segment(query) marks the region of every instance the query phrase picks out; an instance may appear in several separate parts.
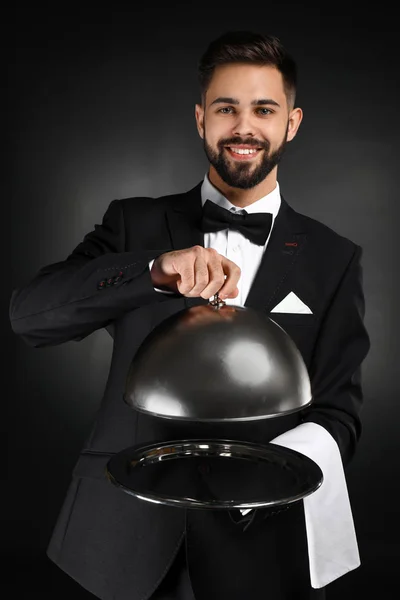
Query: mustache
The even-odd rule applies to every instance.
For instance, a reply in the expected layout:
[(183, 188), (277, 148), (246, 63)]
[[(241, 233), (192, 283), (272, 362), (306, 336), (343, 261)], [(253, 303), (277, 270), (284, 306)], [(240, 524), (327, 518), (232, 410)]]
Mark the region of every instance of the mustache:
[(218, 141), (218, 147), (221, 149), (226, 146), (235, 145), (246, 145), (267, 150), (269, 150), (270, 144), (266, 141), (262, 142), (254, 139), (255, 138), (244, 140), (237, 137), (233, 137)]

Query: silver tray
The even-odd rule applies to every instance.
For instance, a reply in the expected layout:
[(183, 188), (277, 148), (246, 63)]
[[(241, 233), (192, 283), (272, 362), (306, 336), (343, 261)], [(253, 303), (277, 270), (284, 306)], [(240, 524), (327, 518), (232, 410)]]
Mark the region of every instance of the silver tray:
[(288, 504), (300, 500), (316, 491), (322, 483), (323, 477), (322, 471), (316, 463), (299, 452), (273, 444), (262, 445), (232, 440), (202, 439), (168, 441), (131, 447), (113, 456), (107, 464), (106, 471), (109, 480), (125, 492), (145, 501), (184, 508), (221, 509), (270, 507)]

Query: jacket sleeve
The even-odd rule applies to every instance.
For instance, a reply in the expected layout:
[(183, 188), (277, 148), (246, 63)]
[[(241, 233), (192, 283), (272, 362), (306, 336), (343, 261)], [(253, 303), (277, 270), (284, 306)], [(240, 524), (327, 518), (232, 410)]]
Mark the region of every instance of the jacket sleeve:
[(170, 249), (148, 250), (125, 252), (125, 233), (122, 204), (121, 200), (113, 200), (109, 205), (103, 217), (101, 225), (96, 224), (93, 231), (89, 232), (65, 260), (42, 267), (28, 284), (12, 291), (9, 309), (9, 316), (12, 330), (31, 346), (40, 347), (57, 345), (71, 340), (80, 341), (94, 331), (107, 326), (126, 312), (147, 304), (161, 302), (169, 297), (154, 291), (148, 266), (150, 260)]
[(343, 464), (347, 465), (353, 456), (361, 433), (360, 411), (362, 406), (363, 396), (361, 366), (370, 348), (370, 340), (364, 324), (365, 306), (361, 260), (362, 248), (356, 245), (354, 253), (342, 278), (323, 320), (309, 371), (313, 398), (312, 404), (304, 411), (302, 422), (313, 422), (322, 426), (330, 433), (337, 443), (341, 454)]

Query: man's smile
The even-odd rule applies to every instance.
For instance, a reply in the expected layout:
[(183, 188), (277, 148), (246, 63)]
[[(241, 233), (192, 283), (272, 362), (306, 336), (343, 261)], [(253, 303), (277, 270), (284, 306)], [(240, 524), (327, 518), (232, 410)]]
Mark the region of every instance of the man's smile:
[(242, 161), (246, 161), (251, 160), (259, 154), (262, 149), (253, 147), (245, 146), (226, 146), (225, 148), (227, 152), (230, 156), (236, 160)]

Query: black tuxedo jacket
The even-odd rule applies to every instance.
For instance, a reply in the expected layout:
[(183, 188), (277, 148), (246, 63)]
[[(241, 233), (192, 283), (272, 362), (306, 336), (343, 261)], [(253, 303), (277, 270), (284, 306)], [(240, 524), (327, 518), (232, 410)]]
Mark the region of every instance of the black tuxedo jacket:
[(131, 198), (112, 201), (102, 219), (64, 261), (43, 267), (26, 286), (13, 291), (10, 306), (10, 319), (13, 331), (32, 347), (40, 348), (83, 339), (99, 328), (107, 328), (114, 341), (110, 371), (103, 398), (92, 429), (74, 469), (72, 480), (48, 549), (49, 557), (84, 587), (105, 600), (146, 600), (160, 583), (185, 537), (188, 563), (196, 598), (235, 600), (265, 598), (266, 589), (278, 589), (274, 598), (302, 598), (294, 589), (296, 577), (290, 570), (307, 558), (306, 542), (294, 533), (305, 527), (301, 511), (292, 508), (249, 527), (246, 531), (229, 520), (225, 511), (186, 510), (149, 503), (135, 498), (112, 485), (105, 476), (106, 463), (115, 453), (142, 442), (200, 437), (214, 437), (266, 443), (278, 435), (308, 420), (325, 427), (338, 443), (344, 465), (352, 458), (361, 430), (359, 413), (362, 402), (361, 364), (369, 350), (369, 338), (364, 325), (364, 298), (362, 286), (361, 247), (319, 222), (294, 211), (283, 198), (271, 237), (245, 305), (268, 314), (292, 290), (311, 308), (312, 314), (271, 314), (272, 318), (287, 331), (299, 348), (310, 374), (314, 402), (305, 411), (276, 419), (236, 424), (176, 423), (138, 413), (123, 402), (125, 380), (131, 361), (142, 341), (157, 324), (180, 309), (208, 302), (154, 291), (147, 263), (164, 252), (205, 244), (198, 226), (201, 208), (200, 183), (188, 192), (159, 198)]

